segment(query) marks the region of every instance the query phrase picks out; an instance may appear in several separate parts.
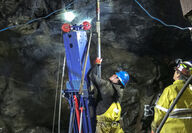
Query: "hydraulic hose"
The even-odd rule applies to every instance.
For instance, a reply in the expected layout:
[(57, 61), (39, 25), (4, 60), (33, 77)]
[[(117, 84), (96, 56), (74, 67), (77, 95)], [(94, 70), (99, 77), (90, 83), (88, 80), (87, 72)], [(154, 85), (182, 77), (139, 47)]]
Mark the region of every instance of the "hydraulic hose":
[(88, 56), (90, 48), (91, 41), (92, 37), (92, 31), (90, 31), (90, 33), (88, 45), (85, 59), (84, 64), (83, 71), (82, 72), (81, 81), (80, 85), (79, 94), (82, 94), (83, 91), (84, 81), (85, 72), (87, 63)]

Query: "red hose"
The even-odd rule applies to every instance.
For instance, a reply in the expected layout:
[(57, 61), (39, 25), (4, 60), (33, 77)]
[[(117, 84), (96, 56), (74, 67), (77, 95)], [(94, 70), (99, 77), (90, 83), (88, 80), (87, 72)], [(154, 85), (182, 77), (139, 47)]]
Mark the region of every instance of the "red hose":
[(75, 105), (76, 118), (77, 120), (78, 128), (79, 130), (80, 122), (80, 118), (79, 109), (78, 100), (76, 96), (77, 95), (72, 96), (74, 97)]

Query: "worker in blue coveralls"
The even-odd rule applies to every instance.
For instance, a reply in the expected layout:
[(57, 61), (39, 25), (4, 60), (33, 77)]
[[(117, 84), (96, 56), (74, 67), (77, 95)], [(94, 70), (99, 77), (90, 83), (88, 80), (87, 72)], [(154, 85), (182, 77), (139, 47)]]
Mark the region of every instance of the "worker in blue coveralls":
[(97, 67), (101, 64), (102, 60), (98, 58), (96, 60), (96, 64), (90, 71), (89, 76), (90, 80), (97, 89), (98, 93), (98, 97), (96, 101), (96, 122), (97, 120), (96, 127), (96, 133), (124, 133), (124, 132), (120, 125), (121, 109), (120, 103), (123, 96), (123, 92), (126, 85), (129, 80), (129, 75), (127, 72), (123, 71), (118, 72), (110, 77), (109, 80), (105, 80), (100, 78), (97, 74)]

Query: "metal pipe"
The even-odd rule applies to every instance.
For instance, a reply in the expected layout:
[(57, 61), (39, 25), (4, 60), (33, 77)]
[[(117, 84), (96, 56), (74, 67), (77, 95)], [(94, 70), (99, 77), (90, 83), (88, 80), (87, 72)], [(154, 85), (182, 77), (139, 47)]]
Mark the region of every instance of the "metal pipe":
[(64, 56), (63, 67), (62, 75), (61, 84), (60, 92), (59, 103), (59, 108), (58, 121), (58, 133), (60, 133), (60, 123), (61, 119), (60, 121), (61, 117), (61, 109), (62, 95), (63, 85), (64, 79), (64, 75), (66, 60), (66, 56)]
[(72, 131), (74, 123), (75, 114), (74, 107), (74, 103), (72, 95), (71, 97), (71, 105), (73, 105), (71, 109), (70, 116), (70, 120), (68, 133), (72, 133)]
[(81, 133), (82, 127), (82, 121), (83, 117), (82, 119), (83, 115), (83, 107), (80, 107), (81, 112), (80, 119), (80, 120), (79, 133)]
[[(96, 4), (97, 2), (96, 7), (96, 14), (97, 18), (96, 27), (97, 36), (98, 46), (97, 51), (98, 49), (98, 58), (102, 59), (101, 58), (101, 43), (100, 28), (100, 0), (97, 0)], [(101, 65), (99, 65), (98, 70), (98, 76), (101, 77)]]
[(59, 77), (60, 70), (59, 72), (60, 68), (59, 70), (60, 66), (60, 58), (61, 54), (59, 54), (59, 59), (58, 68), (57, 79), (57, 83), (55, 97), (54, 110), (53, 118), (52, 131), (52, 133), (54, 133), (55, 125), (56, 112), (57, 104), (58, 93), (59, 85), (59, 79), (60, 75)]
[(192, 79), (192, 75), (191, 75), (186, 82), (183, 87), (178, 94), (176, 98), (173, 102), (171, 106), (168, 110), (168, 111), (161, 122), (158, 128), (157, 129), (156, 133), (160, 133), (161, 130), (168, 117), (170, 113), (173, 109), (175, 106), (177, 102), (184, 92), (190, 83)]

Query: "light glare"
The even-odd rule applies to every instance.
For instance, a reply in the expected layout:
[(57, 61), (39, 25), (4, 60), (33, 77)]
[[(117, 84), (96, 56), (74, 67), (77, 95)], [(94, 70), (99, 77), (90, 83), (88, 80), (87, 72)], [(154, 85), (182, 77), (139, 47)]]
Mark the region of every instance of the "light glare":
[(64, 15), (64, 20), (68, 21), (69, 22), (73, 21), (73, 19), (77, 16), (71, 11), (69, 12), (65, 12)]

